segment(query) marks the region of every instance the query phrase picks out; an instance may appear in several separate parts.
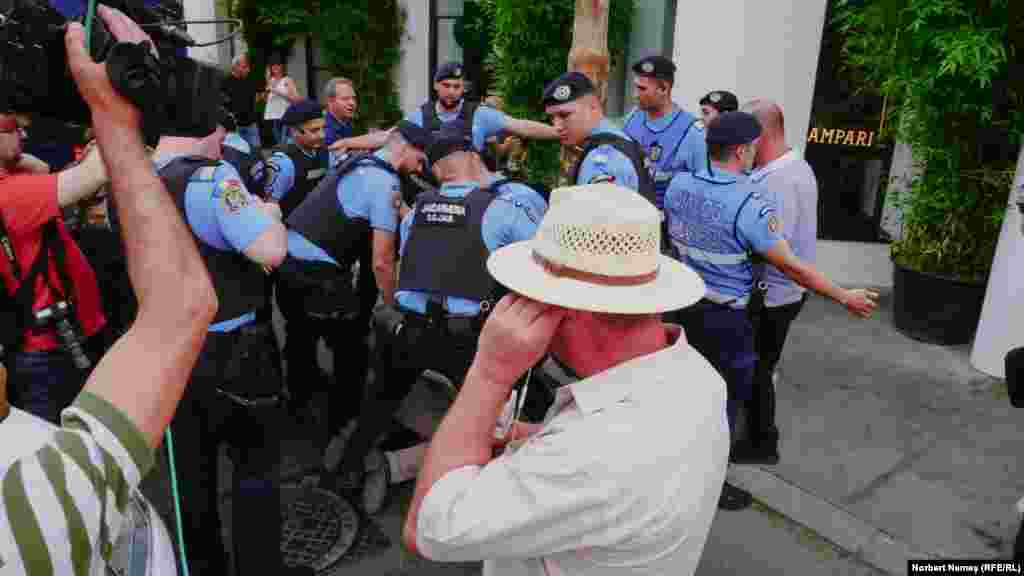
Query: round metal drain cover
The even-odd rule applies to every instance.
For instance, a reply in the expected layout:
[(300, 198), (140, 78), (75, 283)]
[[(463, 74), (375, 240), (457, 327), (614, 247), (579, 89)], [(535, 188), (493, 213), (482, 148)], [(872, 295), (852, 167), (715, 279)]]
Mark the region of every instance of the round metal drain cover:
[(311, 484), (283, 484), (281, 488), (281, 498), (283, 525), (283, 535), (281, 550), (285, 566), (309, 566), (320, 572), (329, 568), (339, 561), (353, 546), (359, 533), (360, 519), (352, 504), (332, 492), (318, 488)]

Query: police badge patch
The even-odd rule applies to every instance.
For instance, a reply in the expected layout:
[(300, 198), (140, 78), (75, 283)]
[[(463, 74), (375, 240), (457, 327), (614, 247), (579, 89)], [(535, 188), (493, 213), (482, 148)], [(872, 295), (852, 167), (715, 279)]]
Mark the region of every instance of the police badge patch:
[(652, 162), (658, 162), (660, 159), (662, 153), (662, 149), (659, 144), (655, 143), (650, 147), (649, 152), (649, 157)]
[(653, 72), (654, 70), (654, 66), (652, 62), (649, 61), (642, 63), (641, 68), (643, 72), (649, 74)]
[(224, 204), (226, 210), (232, 214), (236, 214), (249, 205), (251, 200), (247, 192), (240, 181), (235, 179), (221, 181), (214, 196), (220, 199)]
[(571, 95), (571, 87), (567, 85), (562, 85), (557, 87), (552, 96), (557, 100), (564, 101), (568, 100)]

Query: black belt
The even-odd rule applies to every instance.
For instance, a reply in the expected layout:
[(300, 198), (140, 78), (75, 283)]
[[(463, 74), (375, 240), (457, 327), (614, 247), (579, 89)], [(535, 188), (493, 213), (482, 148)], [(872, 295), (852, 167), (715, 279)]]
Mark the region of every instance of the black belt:
[(458, 334), (471, 332), (480, 333), (485, 318), (481, 315), (473, 316), (435, 316), (405, 311), (405, 323), (410, 327), (415, 327), (427, 330), (443, 330), (450, 334)]

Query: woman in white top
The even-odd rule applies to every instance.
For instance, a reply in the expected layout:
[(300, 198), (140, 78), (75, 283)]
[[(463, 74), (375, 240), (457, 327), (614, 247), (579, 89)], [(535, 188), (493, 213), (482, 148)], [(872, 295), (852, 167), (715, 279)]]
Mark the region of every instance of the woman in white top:
[(290, 105), (295, 102), (302, 101), (303, 97), (298, 93), (294, 80), (284, 74), (284, 65), (277, 63), (269, 65), (267, 72), (267, 101), (263, 119), (271, 123), (275, 145), (284, 143), (284, 133), (281, 119)]

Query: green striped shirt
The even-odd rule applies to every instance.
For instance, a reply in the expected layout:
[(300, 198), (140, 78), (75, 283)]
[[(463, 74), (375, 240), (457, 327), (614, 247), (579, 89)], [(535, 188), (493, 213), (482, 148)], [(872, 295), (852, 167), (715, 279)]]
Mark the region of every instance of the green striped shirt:
[(62, 426), (58, 428), (15, 408), (0, 424), (0, 574), (102, 576), (118, 535), (130, 495), (154, 463), (154, 451), (149, 448), (140, 432), (126, 416), (106, 400), (84, 391), (62, 415)]

